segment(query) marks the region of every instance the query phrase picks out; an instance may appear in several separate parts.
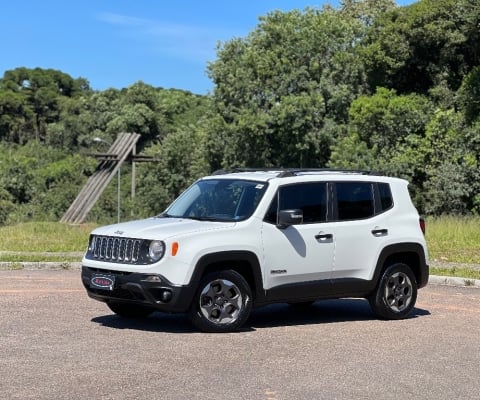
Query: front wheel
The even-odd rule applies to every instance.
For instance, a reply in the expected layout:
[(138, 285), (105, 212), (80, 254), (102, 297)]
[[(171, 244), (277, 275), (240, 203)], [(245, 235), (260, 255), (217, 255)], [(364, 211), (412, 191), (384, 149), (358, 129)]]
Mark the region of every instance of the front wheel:
[(417, 296), (417, 283), (414, 274), (407, 264), (397, 263), (387, 268), (384, 272), (378, 284), (376, 291), (370, 296), (369, 301), (372, 309), (377, 316), (387, 319), (401, 319), (406, 317), (414, 307)]
[(194, 326), (200, 330), (206, 332), (230, 332), (238, 329), (245, 323), (249, 316), (252, 308), (252, 295), (250, 287), (242, 275), (232, 270), (225, 270), (209, 274), (203, 279), (195, 296), (189, 313), (189, 317)]

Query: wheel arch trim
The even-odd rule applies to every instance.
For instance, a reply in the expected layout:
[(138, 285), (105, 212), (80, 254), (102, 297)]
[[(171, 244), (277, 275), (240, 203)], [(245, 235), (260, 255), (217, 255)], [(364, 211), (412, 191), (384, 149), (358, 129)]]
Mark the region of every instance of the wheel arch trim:
[(255, 299), (264, 298), (263, 281), (260, 263), (256, 254), (250, 251), (242, 250), (232, 250), (206, 254), (200, 258), (195, 266), (190, 283), (197, 286), (205, 274), (213, 271), (229, 269), (237, 272), (242, 275), (251, 287), (252, 292)]
[(390, 265), (397, 262), (406, 264), (411, 268), (417, 281), (417, 287), (420, 288), (424, 287), (428, 283), (429, 273), (429, 267), (426, 262), (425, 250), (421, 244), (413, 242), (406, 242), (389, 245), (382, 250), (378, 258), (373, 280), (377, 285), (381, 278), (383, 271)]

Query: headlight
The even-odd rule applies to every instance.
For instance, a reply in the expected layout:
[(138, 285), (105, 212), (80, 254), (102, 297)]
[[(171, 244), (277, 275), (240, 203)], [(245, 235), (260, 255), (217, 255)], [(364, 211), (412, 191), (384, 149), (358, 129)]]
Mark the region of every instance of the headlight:
[(154, 262), (156, 262), (160, 260), (163, 256), (165, 252), (165, 244), (161, 241), (153, 240), (155, 241), (151, 241), (149, 246), (148, 253), (149, 258)]

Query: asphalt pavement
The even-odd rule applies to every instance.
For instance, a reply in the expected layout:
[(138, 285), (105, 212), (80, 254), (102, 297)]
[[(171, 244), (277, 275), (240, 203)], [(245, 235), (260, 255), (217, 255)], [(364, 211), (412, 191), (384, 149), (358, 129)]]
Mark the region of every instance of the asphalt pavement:
[(303, 311), (282, 303), (254, 310), (242, 331), (228, 334), (208, 334), (196, 332), (185, 316), (157, 313), (144, 320), (126, 320), (112, 314), (105, 305), (89, 298), (82, 286), (78, 269), (45, 269), (0, 271), (0, 397), (7, 400), (82, 399), (128, 400), (133, 399), (189, 400), (202, 399), (316, 400), (379, 399), (386, 400), (403, 398), (429, 400), (478, 399), (480, 394), (479, 366), (480, 362), (480, 290), (473, 287), (456, 287), (432, 284), (420, 290), (416, 306), (409, 318), (399, 321), (385, 321), (375, 318), (365, 299), (347, 299), (318, 302)]

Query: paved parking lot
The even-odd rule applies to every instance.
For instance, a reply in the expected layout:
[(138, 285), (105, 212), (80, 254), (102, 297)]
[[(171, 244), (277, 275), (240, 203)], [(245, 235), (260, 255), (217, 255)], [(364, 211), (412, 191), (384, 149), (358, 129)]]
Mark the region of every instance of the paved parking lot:
[(431, 285), (420, 291), (416, 309), (411, 319), (400, 321), (381, 321), (374, 318), (366, 302), (352, 299), (318, 302), (308, 310), (299, 311), (286, 305), (275, 305), (256, 310), (242, 332), (226, 334), (207, 334), (195, 332), (183, 315), (157, 314), (141, 322), (125, 321), (111, 314), (105, 306), (88, 298), (80, 284), (79, 271), (0, 271), (0, 392), (3, 399), (266, 399), (272, 400), (289, 399), (480, 399), (480, 289)]

